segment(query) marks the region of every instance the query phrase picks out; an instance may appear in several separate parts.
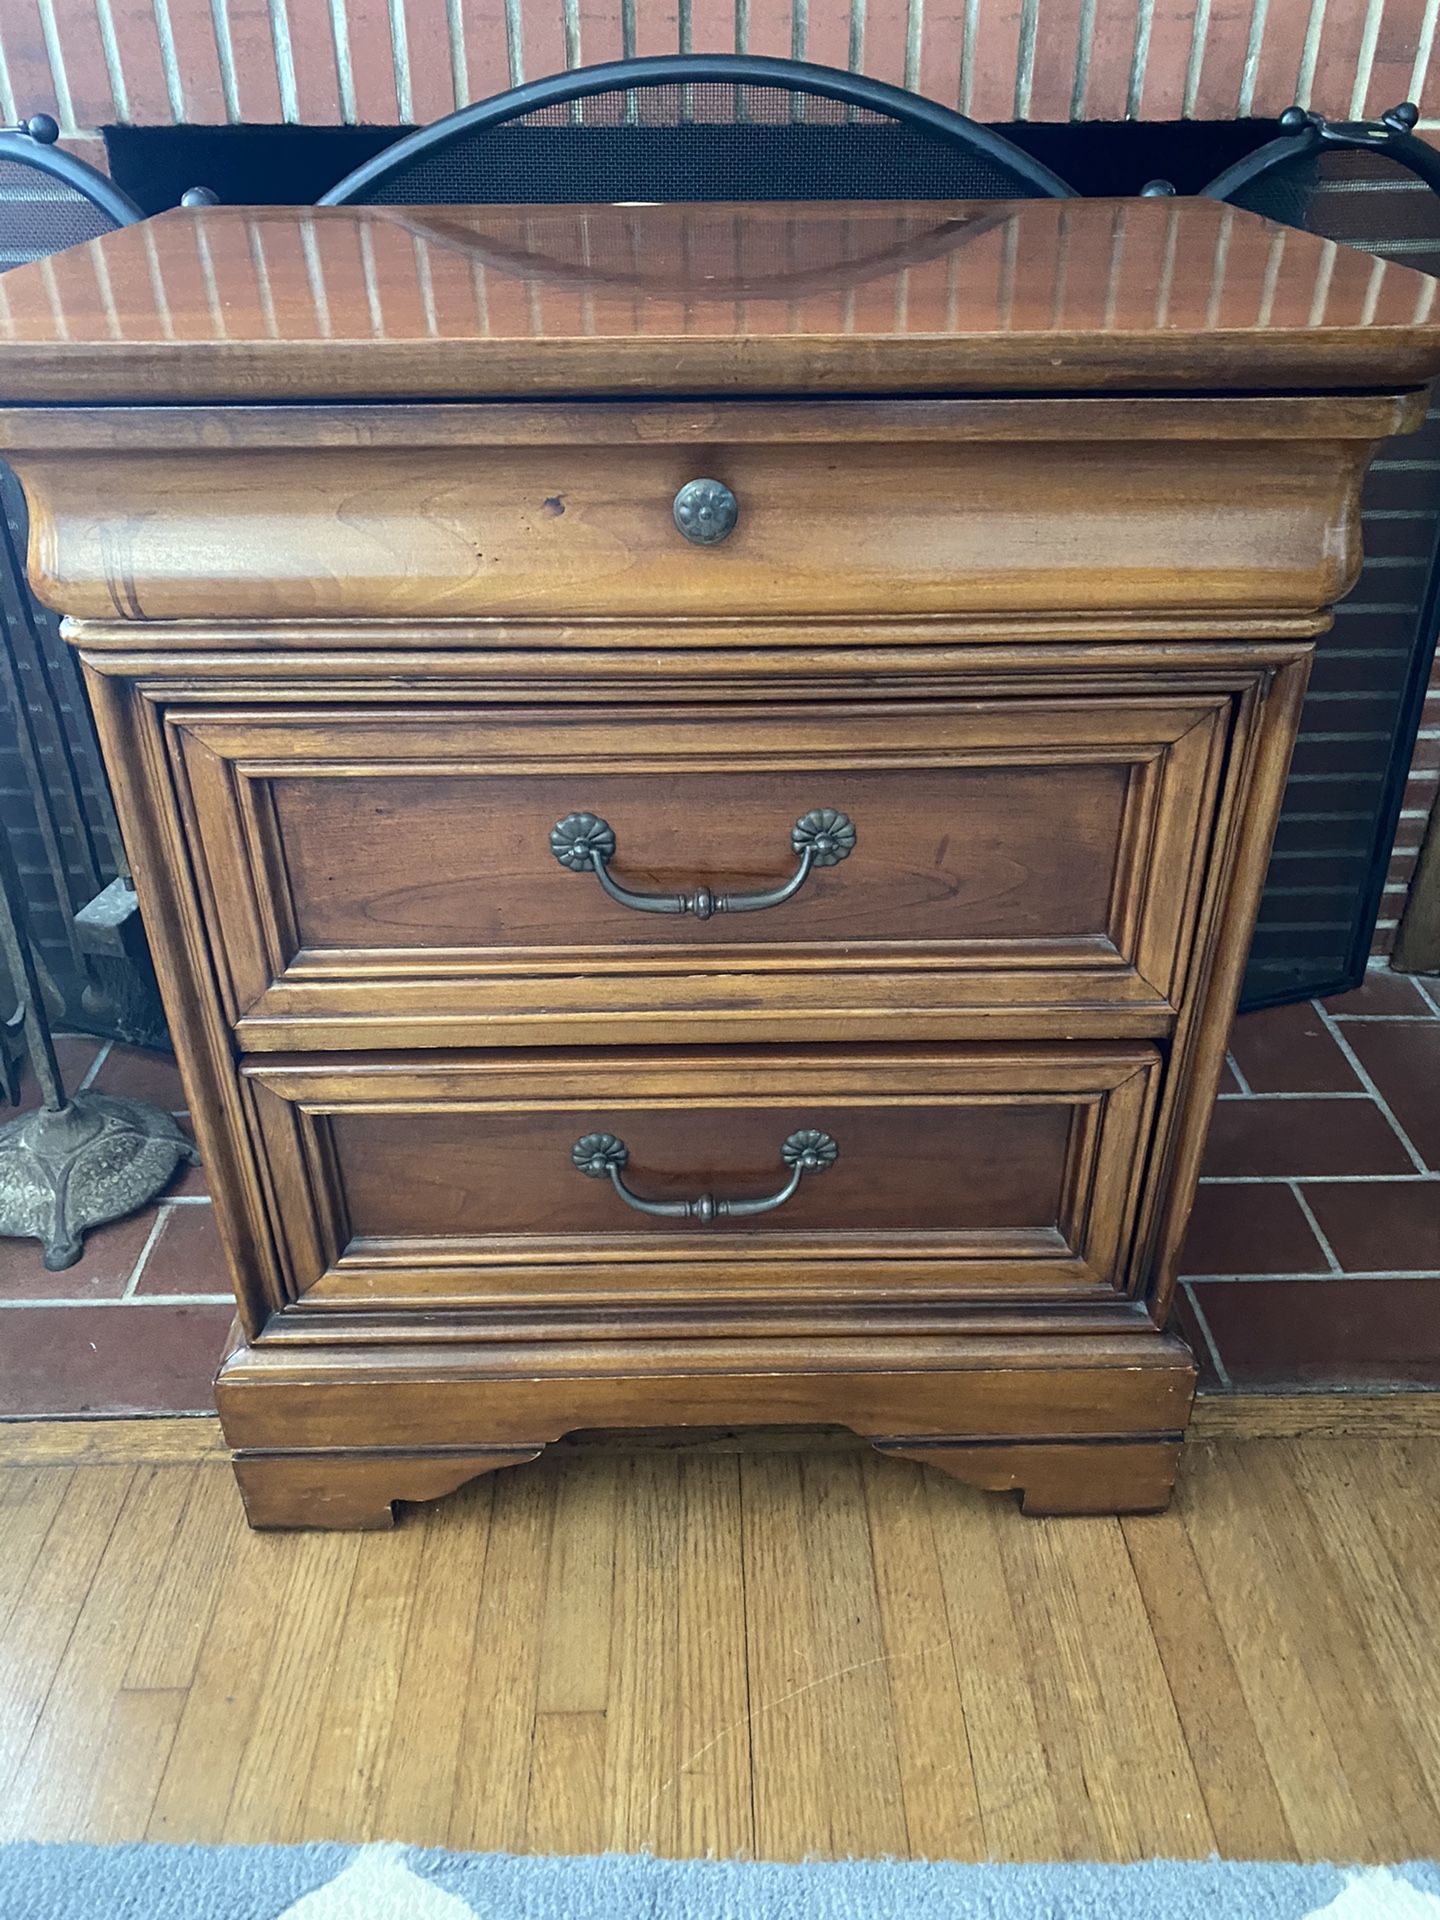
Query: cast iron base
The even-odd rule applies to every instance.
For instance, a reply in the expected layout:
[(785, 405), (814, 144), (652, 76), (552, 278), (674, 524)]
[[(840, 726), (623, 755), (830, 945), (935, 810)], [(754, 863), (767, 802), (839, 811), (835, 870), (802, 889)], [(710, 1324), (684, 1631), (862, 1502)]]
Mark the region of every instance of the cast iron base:
[(44, 1266), (53, 1272), (73, 1265), (80, 1258), (85, 1230), (125, 1215), (147, 1202), (167, 1184), (179, 1163), (198, 1164), (198, 1151), (169, 1114), (145, 1101), (85, 1091), (58, 1109), (40, 1108), (0, 1127), (0, 1235), (34, 1238), (42, 1242)]

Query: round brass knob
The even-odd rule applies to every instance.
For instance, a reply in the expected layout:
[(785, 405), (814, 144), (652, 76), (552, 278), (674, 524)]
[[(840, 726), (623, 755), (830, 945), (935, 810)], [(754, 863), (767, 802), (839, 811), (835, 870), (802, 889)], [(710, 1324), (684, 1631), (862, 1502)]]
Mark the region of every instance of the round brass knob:
[(733, 492), (721, 482), (710, 478), (697, 478), (683, 486), (675, 496), (673, 511), (676, 526), (685, 538), (695, 544), (715, 544), (725, 539), (733, 530), (738, 520), (738, 502)]

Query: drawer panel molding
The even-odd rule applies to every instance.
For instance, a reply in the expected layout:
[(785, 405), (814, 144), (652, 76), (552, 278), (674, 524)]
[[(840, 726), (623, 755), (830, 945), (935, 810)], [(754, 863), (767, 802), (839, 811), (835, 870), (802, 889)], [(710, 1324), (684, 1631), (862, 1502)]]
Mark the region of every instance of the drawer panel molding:
[(1151, 1046), (1110, 1046), (652, 1056), (472, 1054), (249, 1060), (243, 1071), (274, 1189), (275, 1227), (294, 1313), (371, 1309), (625, 1311), (631, 1322), (645, 1311), (744, 1303), (804, 1311), (1009, 1299), (1064, 1301), (1109, 1298), (1130, 1288), (1129, 1241), (1158, 1080), (1159, 1056)]
[(734, 709), (722, 734), (695, 708), (485, 709), (169, 708), (166, 733), (231, 1016), (249, 1050), (350, 1046), (651, 1039), (656, 1023), (709, 1040), (768, 1015), (766, 1038), (805, 1039), (842, 1014), (877, 1021), (907, 1007), (934, 1022), (1097, 1009), (1115, 1032), (1164, 1033), (1184, 988), (1220, 783), (1235, 701), (1214, 690), (1109, 696)]

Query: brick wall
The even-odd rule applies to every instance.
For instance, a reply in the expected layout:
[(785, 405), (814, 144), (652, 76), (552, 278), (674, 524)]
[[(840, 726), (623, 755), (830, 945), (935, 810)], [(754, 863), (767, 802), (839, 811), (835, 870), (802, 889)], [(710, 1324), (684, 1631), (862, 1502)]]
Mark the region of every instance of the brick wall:
[(602, 0), (66, 0), (4, 0), (0, 8), (0, 114), (55, 113), (71, 139), (89, 140), (103, 124), (422, 123), (520, 80), (632, 53), (732, 50), (804, 57), (908, 85), (990, 121), (1222, 119), (1274, 115), (1297, 98), (1334, 117), (1374, 113), (1406, 97), (1420, 100), (1429, 126), (1440, 127), (1440, 44), (1437, 0)]

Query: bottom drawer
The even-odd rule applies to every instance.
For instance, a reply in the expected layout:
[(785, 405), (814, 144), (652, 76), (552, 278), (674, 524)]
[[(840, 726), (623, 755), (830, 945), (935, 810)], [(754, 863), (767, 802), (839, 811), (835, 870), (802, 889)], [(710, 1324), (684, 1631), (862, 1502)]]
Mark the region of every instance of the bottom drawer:
[(1084, 1299), (1122, 1287), (1160, 1057), (1152, 1047), (1130, 1044), (660, 1055), (575, 1054), (269, 1057), (245, 1063), (290, 1294), (304, 1309), (691, 1306), (728, 1302), (940, 1302), (977, 1296)]

